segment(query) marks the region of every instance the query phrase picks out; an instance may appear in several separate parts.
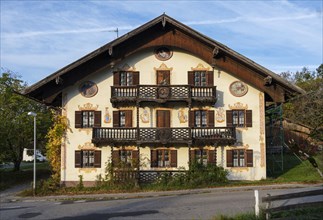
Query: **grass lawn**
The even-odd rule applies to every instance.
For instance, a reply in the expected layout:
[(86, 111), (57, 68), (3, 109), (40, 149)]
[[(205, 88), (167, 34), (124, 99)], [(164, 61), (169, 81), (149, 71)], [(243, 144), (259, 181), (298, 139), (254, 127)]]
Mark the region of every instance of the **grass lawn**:
[[(29, 181), (32, 185), (33, 177), (33, 163), (23, 163), (20, 171), (13, 171), (12, 168), (1, 168), (0, 171), (0, 191), (2, 191), (12, 186), (24, 183), (28, 183)], [(49, 166), (50, 165), (46, 162), (42, 163), (37, 163), (36, 166), (36, 174), (37, 180), (45, 178), (48, 178), (50, 175)]]
[[(284, 171), (276, 174), (273, 179), (276, 182), (312, 182), (321, 181), (323, 180), (320, 176), (318, 172), (312, 165), (308, 160), (302, 161), (299, 160), (295, 155), (291, 154), (285, 154), (284, 157)], [(314, 157), (317, 163), (320, 170), (323, 171), (323, 152), (321, 152), (315, 156)]]

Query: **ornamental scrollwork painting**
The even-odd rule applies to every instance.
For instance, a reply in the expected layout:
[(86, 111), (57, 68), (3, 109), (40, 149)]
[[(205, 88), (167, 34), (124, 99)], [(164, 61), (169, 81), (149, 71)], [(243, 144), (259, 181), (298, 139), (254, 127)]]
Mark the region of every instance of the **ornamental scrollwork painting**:
[(210, 67), (204, 67), (204, 65), (200, 63), (194, 68), (195, 67), (191, 67), (191, 70), (194, 71), (209, 71), (210, 69)]
[(216, 110), (216, 121), (219, 123), (221, 123), (225, 121), (225, 110), (221, 107), (217, 109)]
[(248, 105), (246, 104), (244, 105), (243, 103), (239, 102), (238, 102), (233, 105), (233, 106), (229, 104), (230, 105), (228, 105), (231, 110), (239, 109), (240, 110), (245, 110), (243, 109), (247, 110), (248, 109)]
[(79, 110), (82, 111), (90, 110), (95, 111), (98, 109), (99, 105), (94, 105), (90, 103), (87, 103), (82, 106), (78, 105)]

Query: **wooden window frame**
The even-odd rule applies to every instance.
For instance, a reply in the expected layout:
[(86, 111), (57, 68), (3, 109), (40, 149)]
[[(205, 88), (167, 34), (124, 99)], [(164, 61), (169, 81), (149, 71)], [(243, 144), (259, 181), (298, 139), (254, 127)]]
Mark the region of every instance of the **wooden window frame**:
[[(177, 167), (177, 150), (165, 149), (154, 149), (156, 150), (151, 150), (151, 167), (162, 168)], [(166, 151), (168, 151), (168, 161), (166, 161), (165, 154)], [(160, 153), (160, 158), (163, 160), (159, 160), (158, 154), (159, 155)], [(168, 164), (165, 163), (168, 162)]]
[[(190, 152), (190, 161), (191, 163), (196, 162), (204, 165), (208, 165), (215, 164), (216, 166), (216, 150), (202, 149), (191, 149)], [(198, 158), (197, 156), (197, 152), (200, 152), (200, 155), (205, 155), (206, 157), (204, 161), (202, 156), (202, 158)]]
[[(214, 86), (214, 80), (213, 71), (197, 70), (195, 71), (188, 71), (188, 84), (194, 86)], [(195, 81), (196, 83), (195, 77), (196, 75), (200, 75), (201, 73), (205, 73), (206, 83), (205, 85), (201, 85), (200, 79), (199, 81), (199, 85), (196, 85)], [(201, 78), (200, 76), (199, 78)]]
[[(243, 167), (253, 167), (253, 150), (241, 149), (235, 149), (233, 150), (228, 150), (226, 151), (227, 155), (227, 167), (232, 167), (236, 168)], [(235, 164), (235, 155), (237, 155), (236, 160), (237, 161)], [(243, 158), (243, 163), (242, 161)]]
[[(113, 111), (113, 127), (119, 127), (128, 128), (132, 127), (132, 117), (133, 111), (131, 110), (120, 110), (118, 111)], [(120, 124), (122, 123), (121, 117), (124, 117), (124, 124)]]
[[(113, 150), (112, 153), (112, 164), (114, 167), (118, 167), (119, 166), (121, 161), (128, 167), (135, 167), (139, 165), (139, 151), (137, 150), (130, 150), (124, 149), (120, 149), (118, 150)], [(126, 154), (130, 153), (130, 158), (128, 154), (125, 158), (123, 154), (125, 152)]]
[[(75, 151), (75, 168), (101, 168), (101, 151), (95, 150), (79, 150)], [(89, 163), (90, 159), (93, 160), (93, 163)]]
[[(240, 109), (234, 109), (232, 110), (227, 110), (226, 112), (226, 116), (227, 126), (230, 127), (244, 128), (248, 127), (252, 127), (252, 110)], [(243, 112), (243, 116), (244, 116), (243, 120), (243, 124), (240, 124), (240, 121), (239, 112)], [(238, 119), (238, 124), (235, 123), (234, 116), (234, 112), (238, 112), (238, 116), (237, 121)]]
[[(210, 128), (214, 127), (214, 110), (193, 110), (189, 112), (189, 127), (194, 128)], [(202, 127), (201, 125), (200, 127), (196, 126), (196, 113), (194, 112), (201, 112), (204, 111), (206, 112), (206, 122), (207, 122), (206, 126)]]
[[(139, 83), (139, 75), (140, 75), (138, 71), (117, 71), (113, 73), (114, 79), (114, 86), (130, 86), (138, 85)], [(121, 85), (122, 75), (122, 74), (126, 74), (126, 81), (125, 79), (126, 84), (125, 85)], [(129, 83), (128, 78), (131, 74), (131, 83)]]
[[(101, 127), (101, 111), (98, 111), (86, 110), (84, 111), (75, 111), (75, 128), (86, 128)], [(87, 126), (84, 126), (84, 122), (83, 119), (84, 119), (83, 115), (84, 113), (89, 114), (91, 112), (93, 112), (93, 125), (90, 126), (89, 123), (89, 116), (87, 120), (88, 120)]]

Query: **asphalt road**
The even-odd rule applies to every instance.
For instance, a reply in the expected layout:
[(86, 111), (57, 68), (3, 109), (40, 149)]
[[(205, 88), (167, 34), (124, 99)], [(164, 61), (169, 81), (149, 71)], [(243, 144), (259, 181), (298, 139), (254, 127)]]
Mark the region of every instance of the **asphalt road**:
[[(0, 209), (0, 220), (27, 219), (71, 219), (75, 220), (92, 219), (94, 220), (121, 219), (210, 219), (219, 214), (228, 214), (230, 215), (243, 212), (254, 212), (254, 203), (255, 205), (254, 191), (249, 188), (241, 188), (227, 189), (208, 189), (185, 193), (172, 193), (144, 198), (112, 199), (107, 199), (93, 200), (93, 198), (70, 200), (53, 201), (53, 197), (49, 200), (44, 198), (33, 199), (17, 201), (2, 201)], [(290, 192), (297, 192), (319, 188), (323, 189), (322, 186), (314, 186), (305, 188), (292, 188), (274, 189), (265, 187), (259, 190), (260, 197), (265, 196), (268, 192), (272, 195), (283, 194)], [(285, 201), (285, 205), (294, 201)], [(311, 199), (323, 199), (314, 197)]]

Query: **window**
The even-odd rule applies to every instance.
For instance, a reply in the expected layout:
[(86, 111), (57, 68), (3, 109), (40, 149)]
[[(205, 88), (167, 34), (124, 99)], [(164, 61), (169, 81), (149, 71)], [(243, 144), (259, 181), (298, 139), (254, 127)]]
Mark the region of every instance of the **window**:
[(112, 163), (114, 167), (118, 167), (123, 166), (129, 167), (138, 165), (139, 155), (139, 151), (135, 150), (131, 150), (121, 149), (119, 150), (114, 150), (112, 153)]
[(97, 127), (101, 127), (101, 111), (75, 111), (75, 128), (88, 128)]
[(189, 116), (189, 126), (192, 127), (214, 127), (214, 111), (212, 110), (207, 111), (205, 110), (197, 110), (193, 111), (190, 111)]
[(190, 161), (192, 162), (196, 162), (204, 165), (211, 164), (216, 164), (216, 151), (214, 150), (200, 149), (190, 150)]
[(233, 126), (240, 127), (245, 127), (245, 110), (234, 110), (232, 111), (233, 119)]
[(157, 150), (151, 150), (151, 167), (177, 167), (177, 151), (175, 150), (163, 149), (159, 149)]
[(133, 76), (132, 72), (120, 72), (120, 86), (129, 86), (133, 85)]
[(169, 167), (170, 165), (170, 154), (169, 150), (157, 150), (158, 168), (159, 167)]
[(206, 78), (206, 71), (195, 71), (194, 74), (194, 85), (197, 86), (205, 86), (207, 85)]
[(75, 151), (75, 167), (78, 168), (91, 168), (95, 167), (100, 168), (101, 166), (101, 151), (85, 150), (81, 150), (83, 151)]
[(188, 74), (188, 84), (194, 86), (213, 86), (214, 84), (213, 75), (213, 71), (189, 71)]
[(238, 149), (236, 150), (227, 150), (227, 167), (253, 167), (253, 150)]
[(204, 164), (202, 165), (207, 165), (207, 152), (206, 150), (198, 149), (200, 150), (195, 150), (195, 160), (199, 163)]
[(120, 153), (120, 160), (124, 163), (130, 165), (131, 165), (132, 155), (132, 151), (126, 150), (121, 150)]
[(195, 124), (194, 122), (194, 127), (206, 127), (207, 125), (207, 111), (202, 111), (198, 110), (200, 111), (194, 111), (194, 118)]
[(119, 111), (113, 111), (113, 127), (132, 127), (132, 110), (121, 110)]
[(85, 128), (93, 127), (94, 125), (94, 111), (83, 111), (82, 114), (82, 127)]
[(227, 110), (226, 113), (227, 126), (229, 127), (233, 126), (238, 127), (252, 127), (252, 110), (241, 110), (237, 109), (239, 110)]
[(131, 71), (121, 71), (117, 72), (114, 72), (114, 86), (127, 86), (138, 85), (139, 83), (139, 72)]

